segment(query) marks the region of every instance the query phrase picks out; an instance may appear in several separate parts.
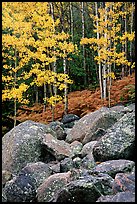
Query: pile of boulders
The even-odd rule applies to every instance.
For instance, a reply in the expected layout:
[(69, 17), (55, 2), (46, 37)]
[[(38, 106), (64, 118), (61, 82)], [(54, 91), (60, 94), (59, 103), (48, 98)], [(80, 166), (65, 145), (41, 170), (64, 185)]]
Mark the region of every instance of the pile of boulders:
[(28, 120), (18, 125), (3, 136), (2, 141), (2, 202), (135, 202), (135, 104), (131, 104), (127, 106), (120, 105), (109, 108), (103, 107), (80, 118), (76, 115), (72, 114), (68, 114), (63, 117), (61, 121), (52, 122), (47, 125)]

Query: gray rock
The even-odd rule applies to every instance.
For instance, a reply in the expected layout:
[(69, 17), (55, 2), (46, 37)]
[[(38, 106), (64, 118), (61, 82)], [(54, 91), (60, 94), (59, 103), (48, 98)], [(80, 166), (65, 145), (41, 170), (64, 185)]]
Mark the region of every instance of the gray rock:
[(92, 140), (98, 140), (94, 136), (95, 133), (97, 136), (96, 132), (98, 129), (99, 128), (107, 129), (108, 128), (113, 124), (116, 122), (116, 118), (110, 115), (109, 113), (109, 109), (106, 107), (102, 107), (102, 108), (96, 111), (90, 113), (81, 118), (73, 127), (69, 133), (66, 138), (66, 141), (70, 143), (74, 141), (75, 140), (77, 140), (83, 143), (84, 144), (91, 141)]
[(126, 107), (129, 109), (130, 109), (130, 110), (135, 112), (135, 103), (132, 103)]
[(42, 184), (44, 180), (52, 174), (52, 170), (49, 166), (49, 165), (42, 162), (37, 162), (35, 163), (29, 163), (19, 172), (18, 176), (25, 176), (23, 177), (27, 176), (30, 177), (34, 184), (36, 189)]
[(133, 112), (125, 114), (125, 115), (116, 123), (109, 129), (108, 129), (106, 134), (100, 138), (100, 139), (95, 145), (93, 149), (93, 154), (96, 161), (104, 161), (116, 159), (125, 159), (134, 160), (135, 158), (135, 113)]
[(40, 202), (49, 202), (52, 198), (57, 192), (58, 191), (66, 184), (70, 181), (71, 172), (70, 171), (66, 173), (59, 173), (52, 175), (46, 179), (43, 183), (44, 184), (41, 184), (37, 190), (37, 201)]
[(114, 180), (112, 188), (115, 194), (118, 192), (125, 191), (130, 191), (135, 193), (135, 172), (134, 174), (132, 173), (117, 173)]
[(82, 159), (81, 163), (81, 167), (86, 169), (91, 170), (96, 166), (96, 162), (95, 161), (92, 153), (91, 153), (87, 155)]
[(60, 140), (65, 140), (67, 134), (66, 133), (64, 129), (64, 127), (63, 123), (62, 123), (58, 121), (54, 121), (56, 122), (52, 122), (47, 125), (50, 127), (55, 133), (56, 131), (57, 137), (57, 139)]
[(4, 135), (2, 139), (2, 169), (4, 170), (8, 170), (12, 173), (17, 174), (22, 168), (26, 166), (27, 163), (32, 162), (42, 161), (43, 158), (41, 158), (42, 152), (42, 146), (41, 148), (42, 142), (42, 138), (48, 133), (55, 135), (56, 133), (48, 127), (46, 125), (28, 120), (20, 124)]
[(82, 178), (81, 176), (79, 179), (70, 182), (66, 185), (59, 191), (57, 193), (51, 201), (54, 202), (95, 202), (98, 198), (101, 195), (106, 193), (111, 194), (112, 192), (112, 186), (113, 180), (109, 175), (103, 174), (99, 174), (96, 176), (92, 176), (90, 175)]
[(4, 184), (5, 185), (7, 181), (11, 180), (13, 177), (12, 173), (11, 172), (6, 170), (2, 170), (2, 185), (4, 188)]
[(7, 199), (5, 194), (2, 190), (2, 202), (7, 202)]
[(43, 142), (43, 152), (44, 150), (44, 149), (52, 154), (56, 159), (57, 160), (59, 161), (65, 158), (66, 157), (68, 157), (72, 155), (72, 152), (69, 144), (62, 140), (59, 140), (55, 138), (50, 134), (46, 134), (44, 138), (43, 139), (42, 144)]
[(103, 162), (95, 166), (92, 170), (95, 174), (96, 172), (100, 173), (103, 172), (101, 173), (106, 173), (113, 177), (115, 177), (115, 175), (119, 172), (131, 172), (134, 166), (135, 166), (135, 162), (128, 160), (121, 159), (117, 160), (111, 160)]
[(8, 181), (3, 189), (4, 194), (6, 195), (7, 201), (8, 202), (31, 202), (35, 201), (36, 191), (34, 183), (36, 181), (32, 180), (29, 176), (23, 175), (19, 175), (21, 176), (15, 176), (12, 180)]
[(82, 149), (83, 145), (82, 143), (78, 141), (75, 141), (71, 143), (70, 146), (72, 151), (73, 157), (78, 156), (79, 156), (80, 153)]
[(123, 115), (129, 112), (132, 112), (131, 108), (126, 107), (122, 106), (115, 106), (111, 108), (104, 107), (100, 108), (100, 109), (85, 115), (76, 123), (68, 134), (66, 138), (66, 141), (70, 143), (74, 141), (75, 140), (77, 140), (85, 144), (88, 142), (95, 140), (99, 140), (106, 132), (107, 129), (109, 128), (122, 117), (123, 117)]
[(89, 154), (91, 154), (93, 152), (93, 148), (97, 142), (98, 141), (93, 141), (86, 143), (83, 147), (80, 153), (80, 155), (82, 158)]
[(70, 158), (66, 158), (63, 160), (61, 160), (60, 164), (60, 168), (61, 172), (67, 172), (73, 168), (73, 160)]
[(66, 124), (76, 120), (79, 120), (80, 119), (79, 116), (78, 116), (74, 114), (68, 114), (64, 115), (62, 120), (60, 121), (64, 124)]
[(81, 163), (82, 161), (80, 157), (75, 157), (73, 160), (73, 166), (74, 168), (78, 168), (78, 170), (81, 166)]
[(56, 161), (52, 161), (48, 163), (48, 165), (52, 171), (52, 174), (56, 173), (60, 173), (61, 172), (60, 163), (61, 162)]
[(99, 199), (95, 202), (135, 202), (135, 193), (128, 191), (126, 192), (119, 192), (115, 195), (102, 196), (98, 198)]

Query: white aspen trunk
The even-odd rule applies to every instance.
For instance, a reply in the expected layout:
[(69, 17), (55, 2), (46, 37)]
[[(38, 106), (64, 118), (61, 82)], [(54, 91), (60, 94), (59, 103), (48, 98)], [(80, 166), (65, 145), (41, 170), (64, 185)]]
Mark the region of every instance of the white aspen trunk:
[[(17, 108), (17, 99), (15, 96), (14, 103), (14, 128), (16, 126), (16, 122)], [(16, 46), (15, 49), (15, 69), (17, 66), (17, 55)], [(15, 71), (14, 78), (14, 88), (16, 88), (16, 84), (17, 78), (16, 72)]]
[[(51, 15), (54, 23), (54, 15), (53, 2), (48, 2), (50, 3)], [(57, 88), (54, 84), (53, 86), (53, 90), (55, 98), (57, 94)], [(56, 65), (56, 61), (54, 62), (53, 63), (53, 70), (56, 74), (57, 70)], [(55, 25), (53, 25), (53, 32), (55, 32)], [(55, 57), (55, 48), (53, 48), (53, 51)], [(56, 85), (56, 79), (55, 77), (54, 82)], [(53, 37), (54, 39), (54, 36)]]
[[(65, 81), (66, 88), (64, 90), (64, 114), (67, 114), (68, 112), (68, 91), (67, 84)], [(67, 74), (66, 63), (66, 59), (64, 56), (63, 60), (63, 64), (64, 74)]]
[[(134, 14), (133, 9), (134, 3), (132, 1), (132, 9), (131, 16), (131, 20), (130, 33), (134, 32), (133, 31), (133, 12)], [(132, 45), (133, 45), (131, 40), (130, 45), (130, 58), (132, 64)], [(131, 68), (129, 66), (129, 75), (131, 75)]]
[[(85, 27), (84, 23), (85, 25), (84, 18), (84, 2), (81, 2), (81, 6), (82, 20), (82, 38), (86, 37), (85, 36)], [(85, 47), (83, 44), (82, 48), (83, 46), (83, 67), (85, 75), (84, 78), (84, 84), (86, 87), (87, 82), (86, 77), (86, 67), (85, 54)]]
[[(108, 92), (108, 99), (109, 103), (108, 106), (110, 109), (111, 105), (111, 91), (112, 79), (109, 75), (108, 80), (109, 78)], [(110, 64), (112, 63), (108, 64), (108, 73), (111, 73), (112, 72), (111, 68), (112, 64)], [(111, 23), (111, 24), (108, 28), (110, 32), (112, 27), (113, 26), (112, 23), (112, 17), (109, 18), (111, 19), (109, 19)], [(112, 41), (110, 36), (109, 41), (110, 39), (110, 45), (108, 46), (108, 50), (109, 52), (112, 46)], [(110, 6), (110, 10), (112, 10), (112, 3)], [(109, 61), (109, 58), (108, 59)]]
[[(99, 64), (99, 80), (100, 88), (101, 96), (101, 100), (103, 97), (103, 93), (102, 80), (102, 75), (101, 62)], [(95, 10), (96, 16), (97, 18), (98, 19), (98, 8), (97, 2), (95, 2)], [(100, 58), (100, 54), (99, 49), (100, 49), (98, 45), (98, 55)], [(97, 30), (97, 39), (99, 39), (99, 33)], [(98, 29), (98, 20), (97, 20), (96, 23)]]
[(43, 89), (44, 87), (44, 101), (43, 112), (47, 111), (46, 110), (46, 96), (47, 98), (46, 93), (46, 84), (44, 83), (43, 87), (44, 85)]
[[(103, 95), (104, 93), (103, 98), (106, 99), (107, 95), (107, 78), (105, 77), (103, 77)], [(103, 75), (106, 76), (107, 64), (105, 59), (105, 64), (103, 66)], [(105, 11), (105, 23), (107, 20), (107, 14)], [(107, 39), (107, 35), (106, 31), (104, 35), (105, 39)], [(105, 3), (105, 2), (104, 1), (104, 3)], [(106, 8), (105, 9), (106, 11)], [(107, 48), (106, 47), (106, 49), (107, 49)]]
[(74, 26), (73, 17), (73, 13), (72, 2), (70, 2), (70, 28), (72, 43), (74, 40), (74, 29), (73, 31)]

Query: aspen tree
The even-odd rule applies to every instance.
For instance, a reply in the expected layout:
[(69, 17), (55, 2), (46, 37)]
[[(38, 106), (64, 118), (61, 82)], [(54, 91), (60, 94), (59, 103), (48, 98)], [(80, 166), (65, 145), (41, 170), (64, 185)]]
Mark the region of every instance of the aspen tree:
[(74, 38), (73, 40), (74, 34), (73, 29), (74, 29), (73, 16), (73, 5), (71, 1), (70, 3), (70, 30), (72, 42), (74, 42)]
[[(3, 33), (2, 37), (3, 53), (3, 68), (6, 69), (7, 76), (2, 75), (2, 81), (6, 83), (2, 92), (2, 99), (3, 101), (8, 100), (13, 100), (14, 102), (14, 126), (16, 126), (17, 103), (17, 102), (21, 103), (25, 103), (29, 102), (27, 100), (23, 100), (23, 93), (25, 93), (28, 88), (28, 84), (27, 86), (23, 81), (23, 77), (21, 75), (22, 67), (29, 61), (29, 57), (27, 54), (23, 54), (28, 50), (23, 48), (25, 43), (26, 43), (24, 37), (27, 31), (28, 35), (30, 35), (31, 26), (25, 22), (24, 21), (24, 16), (21, 9), (20, 15), (17, 14), (19, 14), (18, 5), (20, 8), (20, 3), (18, 3), (18, 2), (14, 4), (9, 2), (5, 2), (4, 4), (3, 2), (2, 19), (2, 23)], [(5, 50), (10, 50), (6, 56), (5, 54)], [(20, 60), (20, 56), (23, 56), (24, 58)], [(7, 30), (7, 32), (3, 31)]]
[[(101, 100), (103, 97), (103, 93), (102, 78), (102, 73), (101, 62), (99, 59), (99, 80), (100, 88), (101, 96)], [(97, 39), (98, 41), (100, 37), (99, 36), (98, 25), (99, 27), (98, 20), (98, 5), (96, 1), (95, 3), (95, 8), (96, 16), (96, 20), (97, 34)], [(97, 50), (98, 48), (98, 55), (100, 59), (100, 52), (99, 51), (100, 49), (99, 44)]]
[[(130, 16), (131, 15), (130, 19), (131, 17), (130, 24), (130, 31), (131, 35), (133, 31), (133, 26), (134, 12), (134, 4), (136, 3), (132, 2), (131, 3), (131, 7), (130, 14), (131, 12)], [(132, 51), (133, 43), (131, 40), (130, 45), (130, 56), (131, 64), (133, 62), (132, 58), (132, 54), (133, 52)], [(130, 66), (129, 69), (129, 74), (130, 76), (132, 72)]]
[[(81, 2), (81, 7), (82, 21), (82, 38), (86, 37), (85, 36), (85, 28), (84, 15), (84, 11), (85, 13), (84, 8), (84, 2)], [(85, 47), (83, 43), (82, 47), (83, 51), (83, 65), (84, 75), (85, 73), (84, 78), (84, 84), (86, 87), (87, 82), (86, 81), (86, 67), (85, 54)]]
[[(115, 76), (112, 69), (112, 65), (114, 64), (114, 69), (116, 65), (117, 66), (124, 65), (131, 66), (131, 64), (126, 58), (125, 52), (123, 52), (119, 53), (119, 50), (117, 45), (121, 43), (121, 44), (125, 45), (125, 39), (127, 38), (128, 41), (132, 41), (134, 38), (134, 33), (130, 34), (125, 32), (121, 37), (120, 33), (121, 29), (121, 24), (119, 22), (120, 17), (124, 15), (123, 11), (121, 11), (121, 7), (123, 6), (123, 3), (119, 2), (105, 2), (105, 7), (100, 8), (99, 7), (97, 11), (97, 5), (96, 3), (96, 13), (95, 17), (92, 13), (91, 17), (93, 18), (94, 22), (95, 30), (94, 30), (97, 34), (97, 38), (85, 38), (81, 39), (81, 44), (91, 44), (91, 48), (98, 52), (98, 56), (94, 56), (96, 57), (94, 58), (101, 67), (102, 67), (103, 64), (103, 69), (104, 71), (100, 77), (101, 78), (108, 78), (108, 81), (110, 81), (109, 88), (109, 92), (110, 90), (111, 82), (111, 78), (115, 78)], [(103, 87), (101, 91), (101, 99), (102, 97), (106, 98), (106, 93), (105, 91), (106, 87), (106, 83), (103, 83)], [(110, 92), (109, 94), (109, 103), (110, 101)], [(97, 15), (97, 12), (98, 12), (99, 15)], [(100, 73), (103, 70), (101, 69)], [(101, 88), (101, 84), (100, 82), (100, 86)], [(110, 107), (110, 102), (109, 105)]]

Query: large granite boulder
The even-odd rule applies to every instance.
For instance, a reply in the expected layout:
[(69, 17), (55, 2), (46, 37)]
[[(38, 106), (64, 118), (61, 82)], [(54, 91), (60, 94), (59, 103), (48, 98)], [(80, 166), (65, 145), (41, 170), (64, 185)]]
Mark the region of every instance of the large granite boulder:
[(43, 152), (46, 151), (50, 152), (56, 159), (56, 160), (60, 160), (59, 161), (65, 158), (65, 157), (69, 157), (73, 156), (72, 153), (70, 146), (70, 145), (63, 140), (59, 140), (54, 137), (50, 134), (46, 134), (45, 137), (44, 137), (42, 142), (43, 146)]
[(115, 193), (123, 191), (128, 191), (135, 192), (135, 173), (117, 173), (115, 177), (114, 182), (112, 188), (114, 192)]
[(95, 166), (92, 170), (94, 173), (106, 173), (113, 177), (115, 177), (115, 175), (119, 172), (131, 172), (134, 166), (135, 166), (135, 162), (133, 161), (123, 159), (119, 159), (117, 160), (111, 160), (103, 162)]
[(100, 138), (100, 139), (95, 145), (93, 149), (93, 154), (96, 161), (104, 161), (116, 159), (125, 159), (134, 160), (135, 158), (135, 112), (131, 112), (126, 114), (117, 122), (109, 129), (108, 129), (106, 134)]
[(40, 202), (49, 202), (57, 192), (58, 191), (66, 184), (70, 181), (71, 172), (69, 171), (65, 173), (59, 173), (52, 175), (46, 179), (45, 180), (38, 188), (37, 191), (37, 201)]
[(38, 123), (31, 121), (26, 121), (13, 128), (9, 133), (5, 134), (2, 140), (2, 166), (3, 170), (8, 170), (12, 173), (17, 174), (22, 168), (26, 166), (27, 162), (28, 163), (34, 162), (33, 163), (40, 161), (47, 163), (51, 161), (60, 160), (70, 156), (71, 154), (71, 150), (70, 145), (63, 140), (58, 140), (57, 137), (56, 133), (50, 128), (46, 125)]
[(81, 177), (78, 179), (70, 182), (66, 185), (59, 191), (56, 194), (51, 201), (54, 202), (95, 202), (103, 193), (103, 195), (108, 194), (112, 194), (112, 188), (113, 178), (106, 174), (99, 174), (95, 176), (90, 175), (82, 178)]
[(37, 162), (35, 163), (30, 163), (25, 166), (18, 174), (18, 175), (14, 177), (14, 178), (7, 182), (6, 183), (3, 189), (3, 193), (4, 193), (6, 197), (8, 202), (31, 202), (36, 200), (36, 190), (44, 181), (47, 178), (52, 174), (52, 171), (48, 165), (42, 162)]
[(21, 176), (16, 176), (11, 180), (6, 183), (3, 189), (3, 192), (7, 200), (7, 202), (33, 202), (35, 201), (36, 193), (35, 184), (35, 180), (34, 180), (28, 176), (24, 175), (19, 175)]
[(106, 130), (112, 126), (115, 123), (125, 114), (128, 112), (132, 112), (132, 109), (127, 107), (121, 106), (116, 106), (118, 107), (106, 108), (108, 107), (103, 107), (98, 110), (95, 111), (88, 114), (87, 114), (79, 120), (78, 121), (73, 127), (68, 134), (66, 138), (66, 141), (70, 143), (74, 141), (75, 140), (77, 140), (85, 144), (88, 142), (95, 140), (99, 140), (106, 132)]
[(36, 189), (42, 184), (45, 179), (49, 177), (52, 173), (53, 172), (49, 165), (42, 162), (38, 162), (34, 163), (29, 163), (22, 169), (21, 170), (18, 174), (18, 176), (21, 176), (22, 175), (30, 177), (33, 181)]

